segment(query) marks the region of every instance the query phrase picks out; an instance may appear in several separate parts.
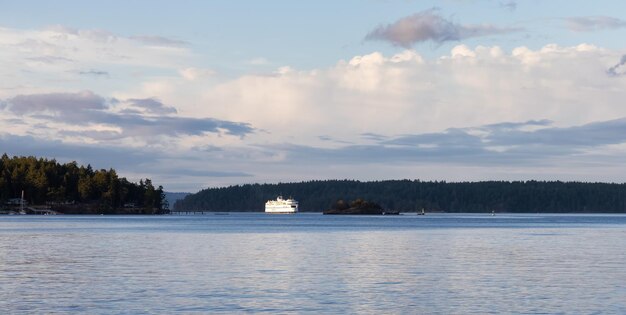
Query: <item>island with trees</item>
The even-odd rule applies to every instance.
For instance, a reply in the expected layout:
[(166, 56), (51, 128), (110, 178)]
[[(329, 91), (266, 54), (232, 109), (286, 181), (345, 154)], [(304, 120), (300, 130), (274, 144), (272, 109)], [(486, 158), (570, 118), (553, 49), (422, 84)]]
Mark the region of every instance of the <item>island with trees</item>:
[(304, 182), (269, 184), (249, 184), (205, 189), (176, 202), (173, 209), (181, 211), (263, 211), (264, 203), (281, 195), (292, 196), (299, 201), (299, 210), (303, 212), (321, 212), (332, 207), (337, 200), (353, 200), (360, 199), (374, 201), (385, 209), (404, 212), (443, 212), (489, 213), (493, 212), (542, 213), (626, 213), (626, 183), (601, 183), (546, 181), (502, 181), (456, 182), (408, 180), (392, 180), (363, 182), (354, 180), (317, 180)]
[(389, 213), (397, 214), (397, 212), (387, 212), (378, 204), (374, 202), (364, 200), (360, 198), (348, 203), (341, 199), (334, 203), (330, 209), (323, 211), (323, 215), (383, 215)]
[(136, 183), (131, 182), (123, 177), (119, 177), (114, 169), (105, 169), (95, 170), (89, 165), (83, 166), (73, 162), (62, 164), (53, 159), (49, 160), (42, 158), (18, 156), (10, 157), (4, 153), (0, 159), (0, 210), (7, 212), (13, 212), (19, 208), (28, 213), (35, 213), (47, 209), (51, 212), (69, 214), (163, 214), (167, 212), (167, 204), (162, 186), (155, 187), (150, 179), (143, 179)]

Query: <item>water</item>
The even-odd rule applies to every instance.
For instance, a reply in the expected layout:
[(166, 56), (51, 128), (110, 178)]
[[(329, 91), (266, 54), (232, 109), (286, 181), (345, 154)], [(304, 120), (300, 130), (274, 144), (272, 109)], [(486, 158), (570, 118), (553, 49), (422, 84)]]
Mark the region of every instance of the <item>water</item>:
[(269, 313), (458, 314), (517, 313), (626, 314), (626, 215), (445, 215), (441, 214), (367, 217), (323, 216), (319, 214), (275, 215), (237, 213), (228, 215), (168, 216), (0, 216), (0, 310), (8, 314), (55, 313), (141, 314), (146, 313)]

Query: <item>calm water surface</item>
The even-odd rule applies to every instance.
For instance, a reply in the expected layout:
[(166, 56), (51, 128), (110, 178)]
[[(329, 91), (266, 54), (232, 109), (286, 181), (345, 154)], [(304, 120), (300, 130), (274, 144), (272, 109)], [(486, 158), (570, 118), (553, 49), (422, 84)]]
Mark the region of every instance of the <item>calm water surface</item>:
[(322, 216), (318, 214), (276, 215), (232, 213), (228, 215), (167, 216), (0, 216), (0, 309), (5, 313), (109, 313), (120, 314), (165, 313), (277, 313), (454, 314), (519, 313), (626, 314), (626, 215), (446, 215), (440, 214), (373, 217)]

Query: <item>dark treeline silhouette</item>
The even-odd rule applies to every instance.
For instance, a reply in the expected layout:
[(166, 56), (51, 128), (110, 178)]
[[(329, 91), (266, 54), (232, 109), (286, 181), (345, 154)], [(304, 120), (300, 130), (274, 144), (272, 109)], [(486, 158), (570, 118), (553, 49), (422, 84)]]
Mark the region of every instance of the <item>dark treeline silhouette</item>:
[(65, 213), (85, 214), (92, 213), (119, 214), (158, 214), (163, 212), (165, 207), (165, 195), (161, 186), (155, 188), (150, 179), (141, 180), (138, 184), (130, 182), (125, 177), (119, 177), (114, 169), (93, 170), (90, 165), (86, 167), (78, 166), (76, 162), (61, 164), (54, 160), (32, 157), (8, 157), (5, 153), (0, 159), (0, 205), (6, 205), (11, 199), (20, 198), (23, 190), (25, 201), (30, 205), (49, 205)]
[(338, 200), (354, 200), (359, 198), (378, 203), (386, 209), (407, 212), (419, 211), (423, 208), (427, 211), (462, 212), (532, 212), (555, 213), (575, 212), (598, 213), (626, 213), (626, 184), (547, 181), (512, 181), (457, 182), (406, 180), (396, 180), (365, 182), (350, 180), (326, 180), (295, 183), (263, 184), (249, 184), (218, 188), (210, 188), (188, 196), (174, 205), (174, 210), (237, 211), (263, 211), (265, 202), (270, 199), (275, 199), (277, 195), (291, 196), (299, 201), (300, 211), (320, 212), (330, 208)]
[(373, 202), (368, 201), (360, 199), (356, 199), (356, 200), (349, 202), (342, 200), (338, 200), (332, 205), (330, 209), (324, 211), (323, 214), (346, 214), (353, 215), (357, 214), (364, 215), (377, 215), (384, 214), (384, 209), (379, 205)]

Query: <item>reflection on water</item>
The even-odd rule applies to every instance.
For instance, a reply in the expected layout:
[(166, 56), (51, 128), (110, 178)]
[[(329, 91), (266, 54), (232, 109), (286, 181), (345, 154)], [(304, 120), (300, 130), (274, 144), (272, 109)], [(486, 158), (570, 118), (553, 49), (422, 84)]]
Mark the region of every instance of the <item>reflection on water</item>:
[(262, 214), (232, 214), (228, 216), (162, 217), (0, 217), (0, 308), (10, 313), (167, 313), (172, 312), (197, 313), (290, 313), (522, 313), (626, 313), (626, 216), (560, 216), (502, 215), (494, 217), (473, 215), (442, 215), (383, 217), (330, 217), (317, 214), (300, 214), (292, 216), (269, 216)]

